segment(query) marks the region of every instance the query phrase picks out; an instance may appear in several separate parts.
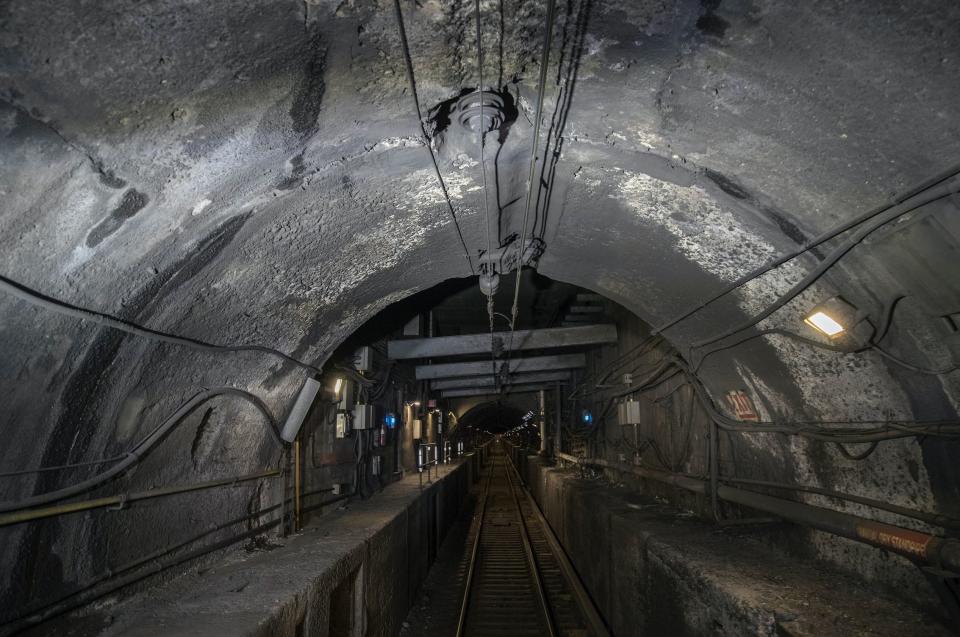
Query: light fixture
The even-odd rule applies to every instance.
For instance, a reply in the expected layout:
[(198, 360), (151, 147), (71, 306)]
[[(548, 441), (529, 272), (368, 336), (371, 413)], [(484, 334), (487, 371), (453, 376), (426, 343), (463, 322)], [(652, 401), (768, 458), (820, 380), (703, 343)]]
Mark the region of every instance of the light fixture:
[(299, 431), (321, 387), (321, 383), (312, 377), (308, 377), (305, 381), (289, 414), (281, 431), (281, 438), (287, 442), (293, 442), (296, 438)]
[(844, 327), (830, 316), (822, 311), (817, 311), (805, 318), (804, 320), (807, 324), (828, 336), (833, 337), (845, 331)]
[(391, 412), (392, 413), (387, 413), (384, 419), (384, 424), (390, 429), (395, 428), (397, 423), (397, 418), (395, 414)]
[(334, 390), (334, 394), (337, 400), (339, 400), (341, 391), (343, 387), (343, 378), (339, 377), (335, 378)]
[(593, 421), (593, 416), (591, 411), (585, 409), (582, 413), (582, 421), (586, 424), (590, 425)]
[(866, 317), (858, 312), (857, 308), (839, 296), (834, 296), (822, 302), (810, 310), (803, 319), (806, 324), (821, 334), (834, 340), (849, 333)]

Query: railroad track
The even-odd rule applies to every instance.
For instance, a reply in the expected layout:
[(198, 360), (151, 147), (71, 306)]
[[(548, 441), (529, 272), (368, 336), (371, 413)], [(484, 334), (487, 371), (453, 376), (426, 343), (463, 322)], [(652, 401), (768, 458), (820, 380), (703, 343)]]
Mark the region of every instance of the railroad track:
[(519, 477), (501, 446), (497, 445), (490, 456), (490, 463), (469, 537), (469, 557), (464, 575), (463, 593), (456, 633), (457, 637), (479, 637), (534, 636), (607, 637), (609, 633), (548, 525), (526, 491), (520, 486)]

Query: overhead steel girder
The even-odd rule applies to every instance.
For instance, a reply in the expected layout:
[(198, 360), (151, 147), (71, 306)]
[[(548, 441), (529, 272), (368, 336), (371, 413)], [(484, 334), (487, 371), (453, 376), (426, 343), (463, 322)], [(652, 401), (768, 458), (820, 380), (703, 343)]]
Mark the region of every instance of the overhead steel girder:
[[(579, 368), (585, 366), (585, 354), (579, 353), (510, 359), (508, 373), (512, 374), (530, 372)], [(492, 371), (492, 361), (476, 361), (473, 362), (447, 363), (417, 366), (415, 370), (416, 380), (430, 380), (435, 379), (490, 375)], [(504, 365), (507, 361), (497, 361), (498, 367)]]
[(388, 357), (392, 359), (410, 359), (479, 354), (490, 354), (494, 348), (500, 351), (514, 351), (582, 346), (612, 343), (617, 342), (617, 330), (614, 324), (595, 324), (572, 327), (551, 328), (532, 330), (517, 330), (510, 337), (510, 332), (500, 332), (416, 339), (394, 340), (388, 342)]
[[(492, 387), (496, 385), (496, 378), (492, 375), (438, 380), (431, 381), (430, 385), (432, 390), (444, 390), (477, 387)], [(569, 380), (571, 374), (567, 371), (559, 371), (553, 372), (547, 371), (513, 375), (509, 377), (509, 384), (525, 384), (549, 382), (560, 382)]]
[(441, 398), (454, 398), (458, 397), (508, 395), (554, 389), (556, 384), (531, 384), (511, 386), (504, 392), (498, 392), (491, 388), (466, 388), (446, 390), (441, 392)]

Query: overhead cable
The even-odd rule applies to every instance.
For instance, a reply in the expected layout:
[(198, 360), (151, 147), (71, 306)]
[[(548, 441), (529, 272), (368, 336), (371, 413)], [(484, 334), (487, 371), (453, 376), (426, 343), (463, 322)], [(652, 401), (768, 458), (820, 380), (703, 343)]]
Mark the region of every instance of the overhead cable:
[(872, 233), (892, 221), (929, 204), (952, 197), (958, 193), (958, 186), (954, 185), (945, 192), (939, 193), (911, 206), (902, 209), (895, 207), (882, 214), (875, 216), (870, 223), (863, 225), (850, 236), (843, 241), (797, 283), (756, 315), (716, 335), (698, 341), (692, 344), (693, 349), (712, 344), (751, 328), (784, 306), (808, 288), (843, 257)]
[(435, 173), (447, 207), (457, 233), (472, 274), (476, 274), (470, 254), (468, 249), (435, 155), (431, 143), (431, 138), (427, 133), (418, 96), (413, 66), (404, 24), (400, 0), (394, 0), (394, 5), (403, 55), (405, 60), (406, 72), (411, 91), (411, 95), (425, 146), (428, 150)]
[(714, 294), (693, 307), (654, 329), (654, 333), (662, 332), (685, 320), (726, 295), (793, 259), (846, 232), (876, 217), (885, 213), (930, 189), (960, 174), (960, 167), (955, 166), (950, 169), (919, 185), (897, 197), (890, 203), (858, 216), (837, 226), (806, 242), (800, 247), (758, 267), (721, 288)]
[(516, 264), (516, 276), (511, 315), (510, 347), (508, 349), (508, 361), (512, 350), (513, 340), (517, 322), (518, 310), (518, 303), (521, 281), (521, 273), (523, 265), (523, 256), (525, 252), (526, 232), (534, 185), (539, 183), (536, 179), (536, 170), (538, 155), (540, 132), (550, 51), (552, 43), (552, 39), (555, 5), (555, 0), (548, 0), (547, 4), (539, 74), (537, 107), (536, 107), (529, 166), (528, 185), (525, 203)]
[(0, 513), (40, 506), (61, 500), (91, 490), (117, 476), (138, 462), (173, 429), (202, 404), (218, 396), (227, 395), (238, 397), (254, 406), (264, 417), (267, 422), (269, 432), (279, 445), (283, 445), (273, 416), (264, 402), (258, 397), (247, 391), (230, 387), (223, 387), (212, 389), (205, 389), (195, 394), (183, 403), (151, 432), (129, 450), (122, 459), (108, 469), (88, 479), (57, 490), (37, 495), (15, 502), (0, 502)]
[(149, 339), (204, 351), (217, 352), (257, 352), (280, 358), (287, 362), (314, 373), (321, 373), (320, 369), (275, 349), (257, 345), (219, 345), (193, 338), (180, 336), (146, 327), (102, 312), (81, 307), (50, 297), (1, 275), (0, 276), (0, 291), (33, 305), (55, 313), (87, 321)]

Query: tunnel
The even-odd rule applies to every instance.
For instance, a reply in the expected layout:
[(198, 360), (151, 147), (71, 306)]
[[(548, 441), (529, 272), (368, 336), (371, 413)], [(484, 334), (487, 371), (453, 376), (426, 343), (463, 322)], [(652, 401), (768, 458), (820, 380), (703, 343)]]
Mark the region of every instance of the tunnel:
[(0, 14), (0, 635), (571, 635), (952, 635), (960, 630), (960, 5), (952, 1), (834, 0), (232, 0), (3, 0)]

